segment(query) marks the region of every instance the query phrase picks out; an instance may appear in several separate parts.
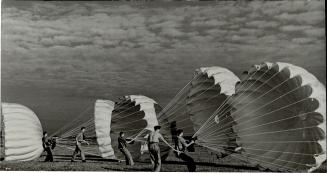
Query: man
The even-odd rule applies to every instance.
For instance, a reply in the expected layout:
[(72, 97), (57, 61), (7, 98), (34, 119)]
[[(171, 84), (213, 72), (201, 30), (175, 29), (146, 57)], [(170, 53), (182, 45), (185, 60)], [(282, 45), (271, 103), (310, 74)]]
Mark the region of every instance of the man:
[(75, 139), (76, 141), (76, 147), (72, 157), (72, 160), (70, 161), (75, 162), (75, 159), (78, 153), (80, 152), (81, 156), (82, 162), (86, 162), (84, 152), (82, 148), (81, 147), (83, 143), (89, 145), (89, 143), (88, 142), (84, 140), (85, 127), (81, 127), (81, 132), (77, 135)]
[(181, 129), (177, 130), (177, 146), (176, 146), (178, 151), (180, 151), (181, 152), (177, 152), (178, 159), (179, 158), (185, 161), (186, 161), (187, 167), (189, 172), (195, 172), (196, 168), (195, 162), (194, 162), (193, 158), (186, 154), (187, 148), (188, 147), (194, 143), (194, 139), (193, 141), (192, 139), (190, 143), (187, 143), (185, 139), (183, 137), (183, 131), (184, 130)]
[(127, 143), (131, 143), (132, 141), (127, 142), (125, 138), (124, 137), (124, 132), (120, 132), (118, 139), (118, 147), (119, 149), (125, 157), (126, 163), (126, 165), (130, 165), (133, 166), (134, 164), (134, 162), (131, 154), (127, 148)]
[(170, 125), (170, 130), (172, 139), (174, 146), (177, 146), (177, 140), (178, 142), (177, 137), (177, 125), (176, 121), (173, 121)]
[(51, 149), (52, 143), (51, 138), (50, 140), (46, 131), (44, 131), (43, 134), (42, 141), (42, 145), (47, 154), (45, 159), (44, 162), (53, 162), (53, 155)]
[(161, 140), (167, 145), (174, 150), (172, 146), (166, 141), (160, 133), (160, 130), (161, 126), (154, 126), (154, 131), (149, 134), (148, 139), (148, 147), (150, 155), (151, 162), (153, 165), (154, 166), (153, 171), (158, 172), (160, 172), (161, 166), (161, 158), (159, 144), (159, 139)]

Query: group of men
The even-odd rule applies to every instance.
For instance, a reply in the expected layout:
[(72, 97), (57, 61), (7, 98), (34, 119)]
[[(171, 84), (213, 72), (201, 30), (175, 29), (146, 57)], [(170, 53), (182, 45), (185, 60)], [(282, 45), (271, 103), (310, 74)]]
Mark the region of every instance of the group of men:
[[(89, 144), (84, 138), (85, 127), (82, 127), (80, 133), (76, 136), (75, 141), (76, 146), (72, 157), (71, 162), (75, 162), (75, 159), (78, 154), (79, 153), (80, 153), (82, 161), (82, 162), (86, 162), (85, 156), (84, 152), (82, 148), (82, 144), (86, 144), (89, 145)], [(44, 133), (43, 131), (42, 144), (44, 150), (47, 154), (45, 160), (43, 161), (48, 162), (53, 162), (53, 157), (52, 150), (55, 148), (56, 144), (56, 140), (57, 139), (48, 137), (48, 135), (46, 131)]]
[[(155, 126), (153, 131), (147, 135), (147, 143), (151, 162), (153, 166), (153, 171), (159, 172), (161, 168), (161, 156), (160, 151), (159, 142), (162, 141), (173, 150), (176, 156), (177, 157), (185, 161), (189, 172), (193, 172), (197, 169), (193, 159), (187, 153), (187, 148), (196, 141), (192, 140), (188, 143), (186, 141), (183, 137), (183, 131), (184, 130), (180, 129), (176, 131), (176, 136), (173, 138), (174, 142), (174, 147), (169, 144), (165, 139), (160, 132), (161, 126)], [(82, 162), (86, 162), (84, 153), (82, 148), (82, 144), (90, 145), (85, 139), (84, 135), (85, 127), (82, 127), (80, 133), (76, 136), (75, 141), (76, 145), (71, 161), (74, 162), (77, 155), (80, 153)], [(125, 156), (126, 164), (133, 166), (134, 162), (132, 156), (127, 147), (127, 144), (134, 142), (131, 140), (127, 141), (124, 137), (124, 132), (120, 132), (118, 139), (118, 148), (122, 153)], [(42, 140), (44, 149), (47, 153), (45, 161), (53, 162), (53, 158), (51, 150), (54, 148), (53, 143), (48, 137), (46, 132), (44, 132)]]
[[(188, 143), (186, 141), (183, 137), (183, 131), (182, 129), (178, 129), (175, 138), (173, 138), (175, 146), (175, 147), (171, 146), (165, 139), (160, 132), (161, 127), (159, 126), (155, 126), (153, 131), (147, 136), (147, 140), (148, 148), (150, 155), (151, 162), (153, 166), (153, 171), (158, 172), (160, 172), (161, 166), (161, 155), (160, 151), (159, 142), (162, 141), (174, 151), (177, 157), (185, 161), (186, 161), (187, 167), (189, 172), (193, 172), (196, 170), (196, 166), (194, 161), (192, 157), (190, 157), (187, 153), (187, 148), (195, 142), (196, 141), (192, 140)], [(125, 138), (124, 137), (124, 133), (120, 131), (120, 135), (118, 139), (118, 146), (120, 150), (124, 155), (126, 159), (126, 164), (129, 165), (134, 165), (133, 159), (131, 154), (130, 153), (127, 148), (127, 143), (131, 143), (131, 141), (127, 142)]]

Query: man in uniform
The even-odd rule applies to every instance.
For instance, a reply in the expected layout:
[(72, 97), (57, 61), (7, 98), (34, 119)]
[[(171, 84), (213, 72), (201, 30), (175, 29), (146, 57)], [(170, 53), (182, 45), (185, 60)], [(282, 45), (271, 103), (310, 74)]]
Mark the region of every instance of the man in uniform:
[(153, 171), (158, 172), (160, 172), (161, 166), (161, 158), (159, 144), (159, 139), (161, 140), (167, 145), (174, 150), (174, 149), (163, 137), (160, 133), (160, 130), (161, 126), (154, 126), (154, 131), (151, 132), (148, 137), (148, 145), (150, 156), (151, 162), (153, 165), (154, 166)]
[(43, 134), (42, 141), (42, 145), (47, 154), (45, 159), (44, 162), (53, 162), (53, 155), (51, 149), (52, 143), (51, 138), (50, 140), (46, 131), (44, 131)]
[(75, 162), (75, 159), (78, 153), (80, 152), (81, 156), (82, 162), (86, 162), (84, 152), (82, 148), (81, 149), (82, 143), (88, 144), (86, 145), (90, 145), (89, 144), (88, 142), (84, 140), (84, 137), (85, 127), (81, 127), (81, 132), (77, 135), (75, 139), (76, 141), (76, 147), (72, 157), (72, 160), (70, 161)]
[(134, 162), (131, 154), (127, 148), (127, 143), (131, 143), (132, 141), (127, 142), (125, 138), (124, 137), (124, 132), (120, 132), (118, 139), (118, 147), (119, 149), (125, 157), (126, 163), (126, 165), (130, 165), (133, 166), (134, 164)]

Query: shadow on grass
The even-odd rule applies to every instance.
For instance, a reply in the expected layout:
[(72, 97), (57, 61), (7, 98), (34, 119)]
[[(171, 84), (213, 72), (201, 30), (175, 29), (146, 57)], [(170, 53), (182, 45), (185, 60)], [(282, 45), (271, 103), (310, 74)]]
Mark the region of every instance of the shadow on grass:
[(151, 172), (152, 170), (151, 168), (147, 168), (133, 167), (125, 167), (117, 168), (105, 167), (101, 167), (104, 169), (110, 171), (128, 171), (139, 172), (137, 171), (144, 172)]

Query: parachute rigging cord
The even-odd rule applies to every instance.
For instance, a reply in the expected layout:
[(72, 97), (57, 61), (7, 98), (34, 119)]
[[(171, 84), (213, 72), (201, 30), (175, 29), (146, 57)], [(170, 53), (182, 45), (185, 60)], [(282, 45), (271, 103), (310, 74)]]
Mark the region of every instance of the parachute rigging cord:
[[(154, 100), (144, 96), (136, 95), (131, 95), (120, 98), (120, 101), (115, 103), (109, 100), (97, 100), (94, 109), (94, 113), (92, 113), (92, 107), (87, 108), (70, 123), (65, 126), (53, 134), (55, 134), (60, 137), (58, 141), (59, 146), (69, 149), (75, 144), (74, 141), (75, 136), (79, 133), (82, 126), (86, 128), (85, 136), (90, 145), (82, 147), (86, 148), (86, 152), (93, 155), (101, 156), (105, 158), (116, 158), (116, 153), (121, 153), (113, 151), (118, 149), (116, 139), (118, 138), (119, 132), (123, 131), (125, 133), (125, 137), (134, 139), (138, 141), (143, 138), (141, 134), (147, 131), (145, 129), (152, 130), (155, 125), (158, 125), (156, 115), (161, 109)], [(137, 155), (137, 151), (139, 154), (139, 145), (131, 146), (130, 149), (133, 155)], [(113, 137), (115, 142), (110, 142)]]
[[(159, 115), (158, 120), (160, 125), (169, 132), (169, 126), (175, 121), (177, 125), (177, 128), (183, 129), (186, 136), (191, 136), (199, 130), (199, 128), (203, 128), (202, 124), (210, 120), (212, 113), (220, 106), (222, 107), (227, 97), (233, 93), (235, 85), (239, 80), (231, 71), (221, 67), (205, 67), (197, 70), (192, 80), (181, 90), (177, 94), (167, 105)], [(236, 147), (235, 141), (229, 139), (220, 142), (225, 144), (229, 143), (232, 147)], [(204, 141), (209, 140), (209, 138), (201, 138), (201, 134), (197, 136)], [(216, 150), (214, 151), (225, 153), (230, 151), (224, 150)], [(172, 134), (168, 132), (165, 136), (173, 138)], [(210, 136), (215, 136), (215, 133)]]
[[(325, 88), (312, 74), (301, 68), (290, 64), (282, 63), (271, 64), (267, 63), (261, 65), (248, 77), (244, 79), (239, 87), (236, 87), (236, 94), (229, 98), (224, 104), (232, 105), (229, 110), (233, 119), (229, 124), (234, 124), (230, 127), (222, 126), (208, 133), (212, 127), (221, 125), (212, 120), (223, 111), (220, 106), (208, 120), (194, 135), (200, 138), (198, 142), (201, 145), (214, 150), (220, 149), (229, 146), (220, 144), (218, 141), (227, 138), (223, 134), (212, 137), (211, 135), (218, 131), (224, 132), (229, 129), (233, 129), (237, 133), (238, 145), (241, 145), (243, 150), (242, 156), (267, 169), (284, 171), (289, 170), (307, 170), (312, 171), (318, 167), (326, 159), (325, 150), (326, 121), (325, 106), (326, 95)], [(202, 141), (204, 138), (211, 138), (211, 140)], [(256, 73), (263, 73), (257, 76)]]
[[(95, 140), (88, 152), (104, 156), (113, 154), (113, 150), (107, 147), (112, 144), (110, 139), (120, 131), (124, 131), (127, 137), (137, 141), (144, 141), (146, 132), (153, 130), (154, 125), (161, 125), (163, 136), (171, 142), (174, 140), (173, 130), (183, 129), (185, 135), (198, 139), (196, 143), (218, 154), (228, 155), (272, 171), (312, 171), (319, 167), (326, 159), (326, 89), (313, 75), (302, 68), (291, 64), (279, 63), (265, 63), (256, 65), (244, 74), (241, 81), (231, 71), (220, 67), (207, 67), (198, 69), (193, 77), (174, 97), (163, 110), (151, 99), (141, 96), (128, 96), (115, 103), (113, 109), (103, 111), (111, 117), (108, 129), (111, 129), (111, 133), (105, 134), (106, 142), (99, 142), (99, 129), (96, 118), (90, 113), (88, 108), (80, 114), (88, 113), (88, 116), (81, 115), (64, 128), (57, 131), (61, 138), (61, 144), (67, 145), (79, 131), (81, 126), (85, 126), (87, 130), (85, 135)], [(112, 153), (108, 154), (110, 149)]]

